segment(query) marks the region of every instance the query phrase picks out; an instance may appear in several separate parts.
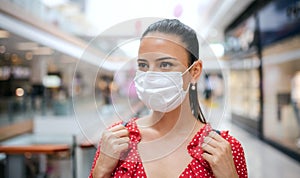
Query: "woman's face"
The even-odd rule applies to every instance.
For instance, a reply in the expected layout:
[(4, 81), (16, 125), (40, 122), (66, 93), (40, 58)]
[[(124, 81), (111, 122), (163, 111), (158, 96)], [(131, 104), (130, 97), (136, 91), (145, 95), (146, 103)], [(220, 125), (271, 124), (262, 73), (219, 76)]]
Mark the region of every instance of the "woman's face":
[[(188, 69), (188, 65), (189, 55), (184, 45), (184, 44), (178, 36), (156, 32), (154, 33), (149, 33), (141, 40), (139, 49), (137, 62), (138, 64), (138, 69), (145, 72), (147, 71), (166, 72), (184, 72)], [(188, 85), (191, 81), (191, 76), (188, 72), (183, 75), (183, 87), (185, 91), (187, 89)]]

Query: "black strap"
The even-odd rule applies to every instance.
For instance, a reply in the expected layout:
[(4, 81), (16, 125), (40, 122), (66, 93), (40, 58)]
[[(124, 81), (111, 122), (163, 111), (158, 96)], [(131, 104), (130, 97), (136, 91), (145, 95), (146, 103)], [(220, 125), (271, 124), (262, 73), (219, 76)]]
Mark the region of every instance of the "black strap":
[(126, 127), (128, 123), (128, 122), (123, 121), (122, 124), (125, 128)]
[(221, 134), (222, 133), (218, 130), (213, 129), (213, 131), (217, 132), (220, 136)]

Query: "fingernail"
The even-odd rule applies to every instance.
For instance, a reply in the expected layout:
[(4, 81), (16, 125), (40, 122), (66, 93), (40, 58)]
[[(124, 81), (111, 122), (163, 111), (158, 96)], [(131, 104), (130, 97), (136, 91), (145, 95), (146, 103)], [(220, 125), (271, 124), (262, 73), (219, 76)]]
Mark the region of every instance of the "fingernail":
[(209, 136), (212, 136), (216, 133), (214, 131), (210, 131)]

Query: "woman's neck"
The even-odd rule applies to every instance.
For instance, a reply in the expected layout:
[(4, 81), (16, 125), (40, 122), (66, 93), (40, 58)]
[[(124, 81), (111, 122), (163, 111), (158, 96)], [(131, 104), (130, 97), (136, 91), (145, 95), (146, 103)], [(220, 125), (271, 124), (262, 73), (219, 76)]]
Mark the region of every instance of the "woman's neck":
[(190, 109), (188, 97), (187, 97), (179, 107), (172, 111), (168, 113), (154, 112), (150, 115), (144, 118), (142, 118), (140, 122), (138, 122), (139, 127), (143, 130), (148, 130), (148, 131), (153, 133), (152, 135), (152, 139), (159, 138), (166, 135), (167, 134), (171, 135), (174, 134), (177, 136), (181, 135), (181, 134), (185, 135), (191, 132), (195, 129), (199, 130), (198, 129), (204, 125), (198, 121), (197, 120), (193, 115)]
[[(154, 159), (165, 157), (179, 148), (183, 146), (185, 148), (190, 141), (193, 137), (204, 125), (196, 119), (194, 117), (190, 109), (189, 102), (185, 100), (180, 107), (176, 109), (171, 112), (163, 114), (158, 112), (154, 112), (147, 117), (136, 120), (141, 134), (141, 141), (138, 145), (138, 149), (143, 161), (144, 162), (151, 161)], [(163, 148), (161, 149), (155, 149), (157, 148)]]

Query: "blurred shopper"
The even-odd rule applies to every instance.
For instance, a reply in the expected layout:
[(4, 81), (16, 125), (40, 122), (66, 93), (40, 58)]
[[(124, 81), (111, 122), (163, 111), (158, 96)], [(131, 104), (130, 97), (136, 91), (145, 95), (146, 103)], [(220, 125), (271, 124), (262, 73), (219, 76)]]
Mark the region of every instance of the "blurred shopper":
[(165, 19), (149, 26), (142, 36), (138, 54), (138, 69), (134, 80), (138, 96), (147, 107), (152, 110), (151, 114), (138, 119), (134, 118), (127, 123), (121, 122), (116, 124), (103, 133), (92, 167), (89, 178), (114, 177), (152, 177), (156, 178), (193, 177), (215, 177), (224, 178), (247, 177), (247, 171), (244, 153), (240, 142), (233, 137), (226, 131), (217, 131), (212, 129), (205, 119), (198, 102), (196, 84), (202, 72), (202, 61), (198, 59), (199, 48), (196, 33), (189, 27), (176, 20)]
[[(294, 112), (298, 123), (298, 127), (300, 130), (300, 71), (298, 71), (294, 76), (292, 80), (291, 95), (291, 101), (293, 106)], [(299, 147), (300, 149), (300, 138), (298, 138), (296, 143), (297, 147)]]
[(209, 79), (209, 75), (207, 74), (205, 74), (205, 82), (204, 95), (205, 101), (209, 101), (211, 99), (212, 91), (211, 83)]

